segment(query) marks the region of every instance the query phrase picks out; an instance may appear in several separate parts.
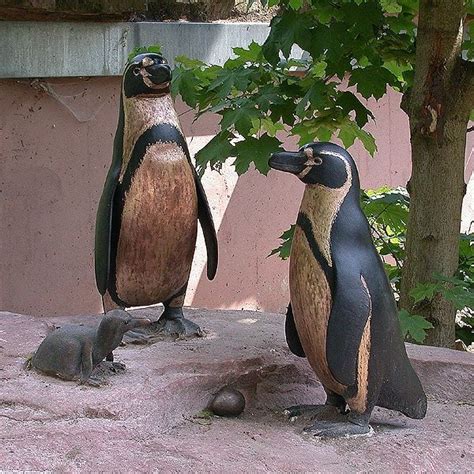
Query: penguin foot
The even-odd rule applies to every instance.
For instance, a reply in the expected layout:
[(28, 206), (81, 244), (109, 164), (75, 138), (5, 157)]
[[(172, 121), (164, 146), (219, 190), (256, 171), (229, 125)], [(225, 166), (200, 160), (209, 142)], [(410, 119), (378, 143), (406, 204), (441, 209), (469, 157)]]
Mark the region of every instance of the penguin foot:
[(152, 344), (157, 341), (169, 339), (173, 340), (178, 339), (184, 339), (196, 337), (203, 337), (204, 334), (199, 326), (191, 321), (183, 317), (170, 319), (162, 316), (159, 320), (146, 327), (141, 328), (126, 333), (123, 339), (124, 343), (137, 344)]
[(346, 418), (342, 421), (328, 421), (330, 420), (323, 421), (319, 420), (304, 429), (303, 433), (311, 436), (315, 438), (325, 439), (346, 438), (350, 437), (369, 436), (373, 435), (373, 428), (368, 424), (359, 425), (351, 422)]
[(172, 319), (161, 317), (157, 323), (158, 327), (158, 333), (164, 337), (169, 337), (174, 339), (181, 338), (203, 337), (204, 334), (199, 326), (193, 322), (183, 317)]
[(112, 373), (118, 373), (123, 372), (127, 369), (126, 368), (125, 364), (118, 362), (110, 362), (106, 365), (108, 365), (108, 370)]
[(324, 405), (297, 405), (286, 408), (283, 413), (290, 421), (294, 421), (296, 418), (301, 417), (309, 419), (336, 419), (342, 415), (338, 407), (331, 405), (326, 404)]
[(81, 383), (94, 387), (100, 387), (108, 384), (107, 379), (109, 376), (124, 372), (126, 368), (125, 364), (118, 362), (103, 361), (97, 365), (88, 379)]
[(90, 376), (87, 380), (83, 382), (81, 380), (80, 385), (85, 385), (90, 386), (95, 388), (99, 388), (107, 384), (105, 380), (99, 377), (94, 376)]

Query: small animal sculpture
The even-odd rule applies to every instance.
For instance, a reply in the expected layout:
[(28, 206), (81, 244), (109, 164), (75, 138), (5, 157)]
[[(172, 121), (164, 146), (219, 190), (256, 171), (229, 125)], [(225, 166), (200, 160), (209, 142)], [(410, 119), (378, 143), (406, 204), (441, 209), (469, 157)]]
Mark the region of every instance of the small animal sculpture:
[[(359, 205), (360, 184), (356, 166), (351, 156), (341, 147), (331, 143), (312, 143), (303, 147), (297, 152), (280, 152), (272, 155), (269, 164), (271, 168), (294, 174), (306, 185), (298, 216), (291, 249), (289, 278), (290, 298), (285, 327), (287, 341), (291, 351), (301, 357), (306, 357), (325, 389), (327, 396), (326, 406), (298, 406), (289, 408), (287, 412), (291, 417), (307, 413), (314, 415), (315, 423), (304, 430), (320, 437), (337, 437), (372, 433), (369, 420), (375, 405), (398, 411), (411, 418), (419, 419), (425, 416), (427, 405), (426, 397), (420, 382), (408, 359), (401, 334), (395, 300), (381, 260), (373, 244), (368, 223)], [(330, 417), (335, 408), (342, 414), (338, 418)]]
[(188, 149), (170, 93), (171, 70), (163, 56), (152, 53), (145, 53), (134, 57), (127, 66), (123, 75), (119, 121), (115, 137), (113, 157), (97, 212), (95, 250), (96, 285), (102, 297), (105, 311), (119, 307), (143, 306), (164, 303), (164, 311), (159, 320), (144, 330), (148, 335), (136, 335), (137, 342), (156, 335), (185, 336), (202, 335), (199, 326), (183, 317), (183, 306), (195, 248), (198, 219), (202, 227), (208, 254), (207, 277), (212, 280), (216, 274), (218, 255), (217, 238), (208, 202), (200, 180), (192, 164)]
[[(125, 311), (116, 309), (109, 312), (105, 315), (97, 327), (93, 327), (82, 325), (66, 325), (50, 332), (42, 342), (31, 360), (32, 367), (46, 374), (58, 377), (67, 380), (78, 380), (82, 383), (89, 383), (93, 385), (98, 385), (98, 381), (91, 377), (93, 371), (106, 357), (108, 361), (113, 362), (113, 351), (121, 343), (123, 335), (129, 330), (148, 325), (152, 322), (145, 318), (135, 318)], [(114, 363), (116, 369), (124, 369), (124, 364)]]

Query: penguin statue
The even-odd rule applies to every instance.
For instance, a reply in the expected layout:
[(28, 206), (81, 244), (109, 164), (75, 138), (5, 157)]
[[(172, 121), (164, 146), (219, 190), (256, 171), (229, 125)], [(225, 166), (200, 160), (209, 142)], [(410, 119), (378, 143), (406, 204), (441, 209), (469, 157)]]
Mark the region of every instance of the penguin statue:
[(107, 176), (97, 212), (95, 244), (95, 268), (97, 288), (102, 297), (104, 310), (163, 303), (164, 311), (157, 322), (143, 329), (147, 334), (134, 335), (141, 340), (156, 336), (188, 337), (202, 334), (199, 326), (183, 317), (183, 306), (195, 248), (198, 219), (202, 227), (208, 254), (207, 277), (212, 280), (216, 274), (218, 255), (217, 238), (208, 202), (204, 190), (191, 161), (188, 149), (170, 93), (171, 70), (163, 56), (153, 53), (136, 55), (128, 64), (123, 75), (118, 126), (114, 142), (112, 163)]
[(305, 414), (313, 415), (314, 423), (304, 430), (318, 437), (335, 437), (370, 434), (369, 418), (375, 405), (396, 410), (411, 418), (420, 419), (425, 416), (427, 405), (426, 397), (420, 382), (408, 359), (402, 338), (395, 300), (381, 260), (372, 241), (370, 229), (359, 203), (360, 185), (356, 165), (347, 151), (333, 143), (312, 143), (302, 147), (298, 152), (279, 152), (272, 155), (269, 162), (270, 168), (294, 174), (306, 185), (298, 216), (291, 249), (289, 278), (290, 298), (285, 327), (287, 343), (294, 354), (306, 358), (321, 382), (327, 394), (326, 404), (322, 406), (303, 405), (289, 408), (287, 414), (294, 416)]
[(79, 380), (81, 384), (86, 383), (90, 385), (100, 386), (103, 382), (99, 374), (94, 374), (94, 370), (100, 365), (105, 358), (107, 362), (106, 369), (112, 373), (125, 370), (125, 364), (114, 362), (113, 352), (120, 344), (125, 333), (134, 328), (146, 326), (152, 322), (145, 318), (135, 317), (125, 311), (117, 309), (108, 312), (97, 326), (77, 325), (66, 325), (52, 330), (42, 342), (31, 359), (31, 367), (46, 374), (67, 380)]

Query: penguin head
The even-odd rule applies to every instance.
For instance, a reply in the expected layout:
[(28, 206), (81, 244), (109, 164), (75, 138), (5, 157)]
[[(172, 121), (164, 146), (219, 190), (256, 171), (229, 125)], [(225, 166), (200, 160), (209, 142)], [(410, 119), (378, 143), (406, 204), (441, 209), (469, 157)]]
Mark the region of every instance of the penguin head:
[(273, 169), (291, 173), (295, 175), (304, 183), (310, 185), (322, 185), (329, 188), (339, 188), (345, 184), (350, 178), (357, 178), (357, 171), (354, 163), (350, 155), (341, 147), (332, 143), (322, 142), (318, 143), (311, 143), (303, 146), (296, 152), (291, 152), (283, 151), (272, 154), (268, 164)]
[(129, 62), (123, 75), (123, 88), (125, 97), (130, 98), (142, 96), (160, 96), (169, 93), (169, 88), (172, 74), (171, 69), (165, 58), (158, 54), (154, 53), (144, 53), (136, 56)]

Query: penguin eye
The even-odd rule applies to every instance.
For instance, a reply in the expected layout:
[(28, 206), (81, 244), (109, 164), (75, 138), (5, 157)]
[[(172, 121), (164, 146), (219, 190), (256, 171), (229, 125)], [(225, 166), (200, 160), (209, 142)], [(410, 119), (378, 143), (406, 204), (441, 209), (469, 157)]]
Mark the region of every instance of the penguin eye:
[(133, 74), (136, 76), (140, 75), (140, 73), (141, 69), (139, 67), (135, 67), (133, 70)]
[(323, 162), (322, 158), (320, 156), (316, 156), (314, 159), (314, 164), (317, 166), (321, 165)]

